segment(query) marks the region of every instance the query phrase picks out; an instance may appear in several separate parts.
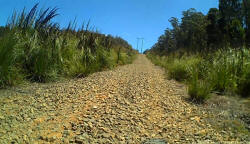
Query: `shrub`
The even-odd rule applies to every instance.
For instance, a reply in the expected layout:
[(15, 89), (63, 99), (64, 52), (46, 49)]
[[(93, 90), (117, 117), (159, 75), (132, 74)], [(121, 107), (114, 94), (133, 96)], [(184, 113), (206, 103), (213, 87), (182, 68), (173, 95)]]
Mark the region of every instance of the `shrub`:
[(237, 91), (237, 87), (238, 79), (241, 77), (243, 68), (244, 67), (242, 61), (241, 53), (240, 50), (234, 50), (230, 49), (226, 51), (224, 51), (220, 50), (215, 53), (213, 58), (212, 65), (210, 65), (209, 70), (208, 76), (210, 81), (213, 86), (213, 90), (216, 91), (221, 92), (228, 91), (233, 92), (233, 93)]
[(24, 70), (27, 76), (27, 79), (30, 79), (31, 81), (44, 82), (54, 80), (58, 77), (59, 73), (59, 70), (62, 69), (61, 65), (61, 61), (58, 59), (61, 59), (60, 52), (60, 47), (56, 45), (58, 44), (53, 45), (50, 41), (51, 40), (45, 40), (48, 41), (41, 44), (41, 40), (38, 33), (34, 32), (33, 36), (31, 36), (32, 34), (21, 35), (19, 39), (19, 45), (18, 45), (22, 50), (22, 59), (24, 59), (19, 61), (22, 65)]
[(165, 67), (164, 63), (165, 61), (164, 57), (162, 57), (155, 55), (151, 54), (147, 54), (147, 58), (148, 58), (156, 65), (160, 66)]
[(188, 77), (188, 71), (186, 67), (185, 63), (183, 63), (183, 61), (176, 59), (178, 60), (174, 60), (174, 62), (166, 68), (168, 69), (168, 73), (169, 77), (174, 79), (178, 81), (182, 81), (187, 79)]
[(192, 74), (192, 77), (190, 81), (189, 80), (188, 89), (188, 94), (189, 94), (191, 99), (196, 101), (199, 102), (203, 102), (209, 98), (210, 97), (211, 87), (209, 83), (207, 81), (201, 80), (198, 79), (198, 73), (195, 69)]
[[(75, 29), (74, 23), (70, 22), (67, 29), (60, 29), (59, 24), (50, 21), (57, 15), (57, 8), (50, 9), (50, 8), (43, 11), (38, 11), (38, 3), (27, 13), (26, 14), (25, 9), (19, 14), (15, 12), (9, 20), (6, 27), (0, 29), (1, 30), (0, 57), (0, 87), (3, 87), (7, 85), (14, 85), (24, 78), (31, 81), (41, 82), (45, 82), (57, 80), (60, 76), (73, 77), (81, 77), (100, 70), (113, 68), (119, 64), (124, 64), (131, 63), (133, 58), (136, 53), (126, 41), (119, 37), (114, 37), (110, 35), (106, 36), (95, 31), (89, 31), (89, 23), (77, 31)], [(116, 56), (118, 52), (120, 56)]]
[[(171, 58), (167, 60), (168, 62), (168, 64), (165, 64), (166, 68), (167, 68), (169, 77), (174, 79), (178, 81), (182, 81), (190, 79), (191, 73), (190, 68), (196, 67), (197, 68), (199, 61), (200, 63), (200, 58), (195, 56), (191, 56), (193, 57), (185, 57), (178, 59)], [(171, 60), (172, 59), (174, 60)]]
[(248, 66), (248, 68), (247, 66), (243, 72), (243, 74), (239, 81), (238, 85), (238, 89), (237, 91), (241, 96), (246, 97), (250, 97), (250, 66)]
[(225, 90), (231, 88), (229, 87), (233, 87), (234, 83), (231, 73), (227, 70), (226, 65), (218, 63), (220, 64), (216, 65), (212, 65), (214, 66), (210, 68), (210, 72), (208, 76), (213, 88), (213, 90), (220, 92), (224, 92)]
[(76, 49), (78, 42), (77, 38), (71, 37), (71, 39), (68, 39), (66, 43), (65, 41), (62, 50), (61, 48), (62, 57), (63, 61), (62, 62), (63, 75), (69, 77), (79, 77), (86, 72), (86, 68), (83, 62), (83, 57), (84, 53), (82, 50), (78, 50)]
[(99, 49), (98, 47), (97, 56), (97, 60), (99, 64), (100, 70), (105, 69), (109, 69), (113, 67), (114, 67), (114, 61), (115, 63), (114, 59), (111, 58), (110, 55), (111, 57), (111, 53), (110, 51), (106, 51), (104, 48), (100, 47)]
[(15, 37), (13, 33), (8, 33), (5, 37), (1, 38), (0, 39), (1, 43), (0, 44), (0, 88), (4, 87), (9, 85), (10, 86), (14, 85), (22, 81), (23, 77), (20, 73), (20, 70), (15, 66), (15, 62), (18, 57), (18, 51), (16, 48), (16, 42)]
[(210, 92), (211, 92), (206, 83), (206, 82), (200, 80), (200, 81), (190, 83), (188, 86), (188, 94), (189, 94), (191, 99), (199, 102), (203, 102), (209, 98), (210, 96), (209, 97)]
[(169, 77), (181, 81), (185, 80), (188, 84), (189, 89), (189, 93), (192, 99), (203, 100), (208, 99), (210, 91), (216, 91), (221, 93), (228, 92), (233, 93), (237, 92), (239, 94), (244, 97), (249, 97), (250, 81), (250, 53), (249, 49), (243, 48), (241, 49), (235, 49), (219, 50), (215, 52), (212, 52), (207, 55), (202, 57), (198, 55), (188, 56), (182, 55), (182, 57), (176, 58), (174, 54), (167, 57), (161, 57), (148, 54), (148, 58), (152, 59), (152, 62), (163, 67), (165, 67), (168, 73)]
[(125, 53), (121, 53), (120, 56), (118, 63), (119, 64), (124, 64), (128, 63), (129, 59), (128, 55)]

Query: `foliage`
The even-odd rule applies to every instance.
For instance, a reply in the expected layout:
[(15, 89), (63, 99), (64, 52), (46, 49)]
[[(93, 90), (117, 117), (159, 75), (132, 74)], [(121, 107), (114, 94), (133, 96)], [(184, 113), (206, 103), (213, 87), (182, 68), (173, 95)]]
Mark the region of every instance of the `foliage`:
[(179, 81), (183, 81), (188, 84), (188, 91), (191, 98), (199, 101), (203, 101), (209, 98), (209, 93), (214, 92), (218, 93), (222, 93), (229, 92), (233, 94), (237, 93), (244, 97), (249, 97), (249, 89), (250, 83), (249, 79), (250, 73), (250, 50), (246, 49), (233, 49), (225, 50), (221, 50), (208, 54), (206, 57), (197, 55), (187, 56), (189, 55), (183, 55), (179, 59), (178, 53), (174, 56), (175, 55), (164, 56), (160, 57), (149, 53), (147, 55), (152, 61), (152, 62), (165, 68), (169, 77)]
[(187, 80), (191, 78), (191, 72), (190, 68), (195, 67), (196, 67), (201, 60), (202, 59), (198, 56), (196, 56), (188, 57), (188, 58), (184, 56), (178, 59), (176, 59), (173, 55), (166, 57), (165, 56), (161, 57), (153, 55), (148, 54), (147, 57), (152, 60), (154, 64), (164, 67), (167, 71), (168, 75), (170, 79), (174, 79), (178, 81), (183, 81)]
[(169, 55), (178, 51), (186, 52), (189, 54), (197, 53), (205, 54), (205, 56), (207, 52), (213, 52), (220, 49), (235, 48), (235, 49), (244, 47), (245, 45), (248, 49), (250, 42), (250, 35), (249, 31), (250, 19), (249, 13), (250, 6), (250, 2), (246, 0), (219, 0), (219, 9), (215, 8), (211, 8), (206, 16), (192, 8), (187, 10), (183, 12), (183, 16), (180, 23), (177, 18), (172, 18), (168, 21), (172, 24), (172, 29), (167, 28), (164, 34), (159, 37), (158, 41), (149, 51), (159, 55)]
[(245, 26), (245, 38), (247, 47), (250, 47), (250, 1), (248, 0), (243, 0), (243, 23)]
[(238, 85), (238, 93), (244, 97), (250, 97), (250, 90), (249, 92), (250, 86), (250, 68), (248, 65), (248, 67), (240, 78)]
[(6, 30), (5, 29), (3, 26), (0, 26), (0, 38), (3, 37), (4, 34)]
[(170, 78), (173, 78), (179, 81), (183, 81), (188, 84), (190, 96), (200, 101), (208, 98), (210, 92), (224, 93), (226, 92), (237, 93), (245, 97), (249, 96), (249, 71), (250, 55), (249, 51), (250, 43), (250, 35), (249, 31), (250, 19), (249, 13), (250, 3), (248, 0), (219, 0), (219, 9), (215, 8), (210, 9), (207, 15), (202, 14), (194, 9), (189, 9), (183, 13), (180, 23), (177, 18), (172, 18), (168, 21), (172, 24), (172, 29), (167, 28), (164, 34), (160, 36), (157, 43), (149, 50), (145, 52), (152, 61), (156, 64), (165, 67)]
[(8, 35), (5, 35), (5, 37), (0, 38), (1, 43), (0, 44), (0, 88), (1, 88), (6, 85), (14, 85), (22, 81), (22, 75), (19, 74), (18, 65), (16, 67), (14, 66), (15, 62), (17, 59), (19, 54), (17, 49), (15, 46), (16, 40), (13, 33), (9, 33)]
[(194, 100), (198, 102), (203, 102), (209, 98), (210, 96), (211, 88), (209, 84), (205, 81), (201, 80), (199, 80), (197, 74), (194, 74), (192, 77), (192, 78), (188, 85), (188, 93), (190, 96), (191, 100)]
[[(0, 87), (4, 87), (9, 85), (13, 85), (23, 80), (27, 80), (39, 82), (43, 82), (54, 81), (61, 77), (81, 77), (100, 70), (112, 68), (120, 64), (126, 64), (130, 62), (136, 53), (126, 41), (119, 37), (114, 37), (110, 35), (107, 36), (96, 31), (90, 30), (89, 23), (82, 25), (82, 28), (76, 30), (75, 26), (75, 22), (70, 22), (66, 29), (61, 29), (58, 23), (51, 22), (51, 20), (58, 15), (57, 8), (38, 10), (38, 3), (27, 13), (25, 9), (20, 13), (14, 12), (12, 16), (8, 21), (6, 27), (0, 29), (0, 41), (1, 39), (0, 48)], [(121, 55), (119, 60), (117, 55)]]

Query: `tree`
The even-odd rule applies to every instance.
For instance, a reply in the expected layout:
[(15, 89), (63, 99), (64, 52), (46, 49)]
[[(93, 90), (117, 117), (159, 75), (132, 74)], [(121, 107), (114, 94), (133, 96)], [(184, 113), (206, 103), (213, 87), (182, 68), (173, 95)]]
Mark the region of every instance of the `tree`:
[(183, 12), (183, 16), (181, 26), (180, 24), (181, 30), (181, 36), (183, 39), (183, 41), (181, 43), (183, 44), (182, 47), (186, 47), (188, 52), (200, 52), (204, 50), (207, 46), (207, 42), (206, 27), (208, 23), (206, 17), (200, 12), (198, 12), (194, 9), (192, 8), (188, 10)]
[(224, 33), (223, 40), (224, 38), (224, 42), (228, 43), (233, 47), (238, 47), (243, 45), (243, 42), (235, 44), (236, 41), (242, 41), (242, 39), (244, 39), (243, 35), (241, 34), (242, 32), (243, 23), (242, 6), (242, 0), (219, 0), (219, 9), (221, 16), (220, 20), (219, 21), (221, 31)]
[(231, 39), (231, 46), (235, 48), (239, 48), (239, 47), (243, 46), (245, 37), (244, 27), (243, 29), (241, 22), (237, 19), (234, 19), (230, 24), (228, 30), (229, 28), (229, 33), (230, 31), (229, 35)]
[(226, 22), (230, 22), (235, 19), (237, 19), (242, 22), (242, 0), (219, 0), (219, 9), (222, 16)]
[(181, 35), (179, 20), (177, 18), (173, 17), (169, 19), (169, 21), (171, 24), (173, 28), (171, 31), (171, 35), (173, 36), (171, 36), (173, 43), (173, 49), (177, 50), (179, 47), (180, 49), (181, 43), (180, 44), (181, 38), (180, 34)]
[(245, 41), (247, 46), (250, 47), (250, 1), (248, 0), (243, 0), (243, 14), (244, 24), (246, 37)]
[(0, 26), (0, 37), (1, 37), (5, 34), (3, 33), (7, 30), (2, 26)]
[(167, 54), (183, 49), (188, 52), (190, 53), (195, 52), (200, 52), (206, 49), (207, 42), (207, 38), (206, 31), (207, 21), (206, 16), (205, 16), (200, 12), (198, 12), (194, 9), (190, 9), (188, 10), (183, 12), (183, 17), (181, 23), (179, 23), (178, 19), (173, 17), (168, 21), (172, 24), (172, 29), (166, 29), (164, 34), (160, 36), (157, 43), (152, 47), (151, 51), (153, 51), (158, 54), (162, 55), (163, 54)]
[(219, 24), (220, 14), (219, 10), (216, 8), (211, 8), (208, 13), (207, 16), (208, 24), (206, 28), (207, 34), (207, 39), (208, 37), (207, 42), (208, 48), (210, 48), (210, 47), (214, 49), (219, 46), (220, 47), (222, 42), (222, 38), (223, 36), (219, 28)]

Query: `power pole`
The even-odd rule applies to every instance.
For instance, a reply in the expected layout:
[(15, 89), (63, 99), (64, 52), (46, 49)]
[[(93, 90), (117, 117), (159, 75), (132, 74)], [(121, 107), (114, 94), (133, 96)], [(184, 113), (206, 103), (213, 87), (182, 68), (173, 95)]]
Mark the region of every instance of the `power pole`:
[(142, 42), (141, 51), (142, 54), (143, 52), (142, 53), (143, 50), (143, 46), (144, 38), (141, 38)]
[(139, 47), (139, 42), (141, 39), (141, 54), (142, 52), (143, 46), (144, 38), (137, 38), (137, 48), (138, 52), (140, 52)]
[(139, 53), (139, 51), (138, 44), (140, 39), (141, 38), (137, 38), (137, 49)]

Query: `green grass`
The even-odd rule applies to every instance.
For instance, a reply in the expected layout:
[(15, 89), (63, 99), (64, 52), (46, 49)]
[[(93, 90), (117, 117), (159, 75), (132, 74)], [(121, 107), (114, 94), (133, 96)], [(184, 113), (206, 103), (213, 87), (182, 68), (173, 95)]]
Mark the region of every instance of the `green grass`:
[(190, 82), (188, 86), (188, 93), (190, 96), (191, 100), (194, 100), (198, 102), (203, 102), (209, 98), (210, 96), (210, 88), (205, 81), (198, 80), (196, 81)]
[(237, 93), (243, 96), (244, 97), (250, 97), (250, 65), (248, 64), (249, 65), (245, 67), (242, 75), (239, 79)]
[(154, 64), (158, 65), (165, 68), (167, 71), (168, 75), (170, 79), (174, 79), (178, 81), (183, 81), (187, 80), (191, 78), (191, 73), (190, 68), (191, 68), (198, 65), (199, 61), (201, 61), (201, 58), (197, 56), (188, 57), (176, 58), (174, 56), (164, 57), (165, 56), (161, 57), (152, 55), (147, 55), (148, 58), (152, 60)]
[(67, 29), (61, 29), (58, 23), (51, 22), (52, 19), (58, 15), (57, 8), (47, 9), (43, 11), (38, 9), (37, 3), (28, 13), (24, 10), (20, 13), (14, 12), (12, 16), (7, 23), (5, 28), (1, 28), (0, 59), (0, 88), (17, 84), (23, 81), (46, 82), (55, 81), (61, 77), (82, 77), (94, 72), (112, 68), (119, 65), (124, 64), (131, 63), (136, 53), (126, 41), (119, 37), (114, 37), (110, 35), (107, 36), (98, 32), (89, 30), (89, 22), (87, 25), (83, 25), (81, 29), (76, 30), (74, 23), (70, 22)]
[(0, 44), (0, 88), (2, 88), (8, 85), (9, 86), (11, 86), (19, 83), (23, 80), (23, 76), (20, 74), (19, 65), (15, 66), (15, 63), (18, 57), (18, 54), (15, 45), (16, 41), (14, 38), (14, 34), (12, 33), (10, 33), (4, 37), (0, 38), (1, 43)]
[(161, 66), (165, 68), (169, 78), (184, 82), (188, 85), (188, 92), (191, 99), (199, 101), (204, 101), (210, 97), (210, 92), (225, 93), (238, 94), (244, 97), (249, 97), (250, 81), (250, 50), (245, 48), (241, 49), (218, 50), (217, 52), (209, 53), (205, 56), (200, 55), (198, 54), (189, 56), (185, 55), (180, 57), (173, 55), (165, 56), (161, 57), (150, 54), (147, 55), (150, 60), (155, 64)]
[(200, 69), (196, 69), (194, 66), (191, 71), (191, 77), (188, 82), (188, 93), (190, 96), (191, 100), (193, 100), (197, 102), (203, 102), (209, 98), (210, 97), (211, 87), (210, 83), (208, 81), (199, 79), (199, 72), (198, 70)]

